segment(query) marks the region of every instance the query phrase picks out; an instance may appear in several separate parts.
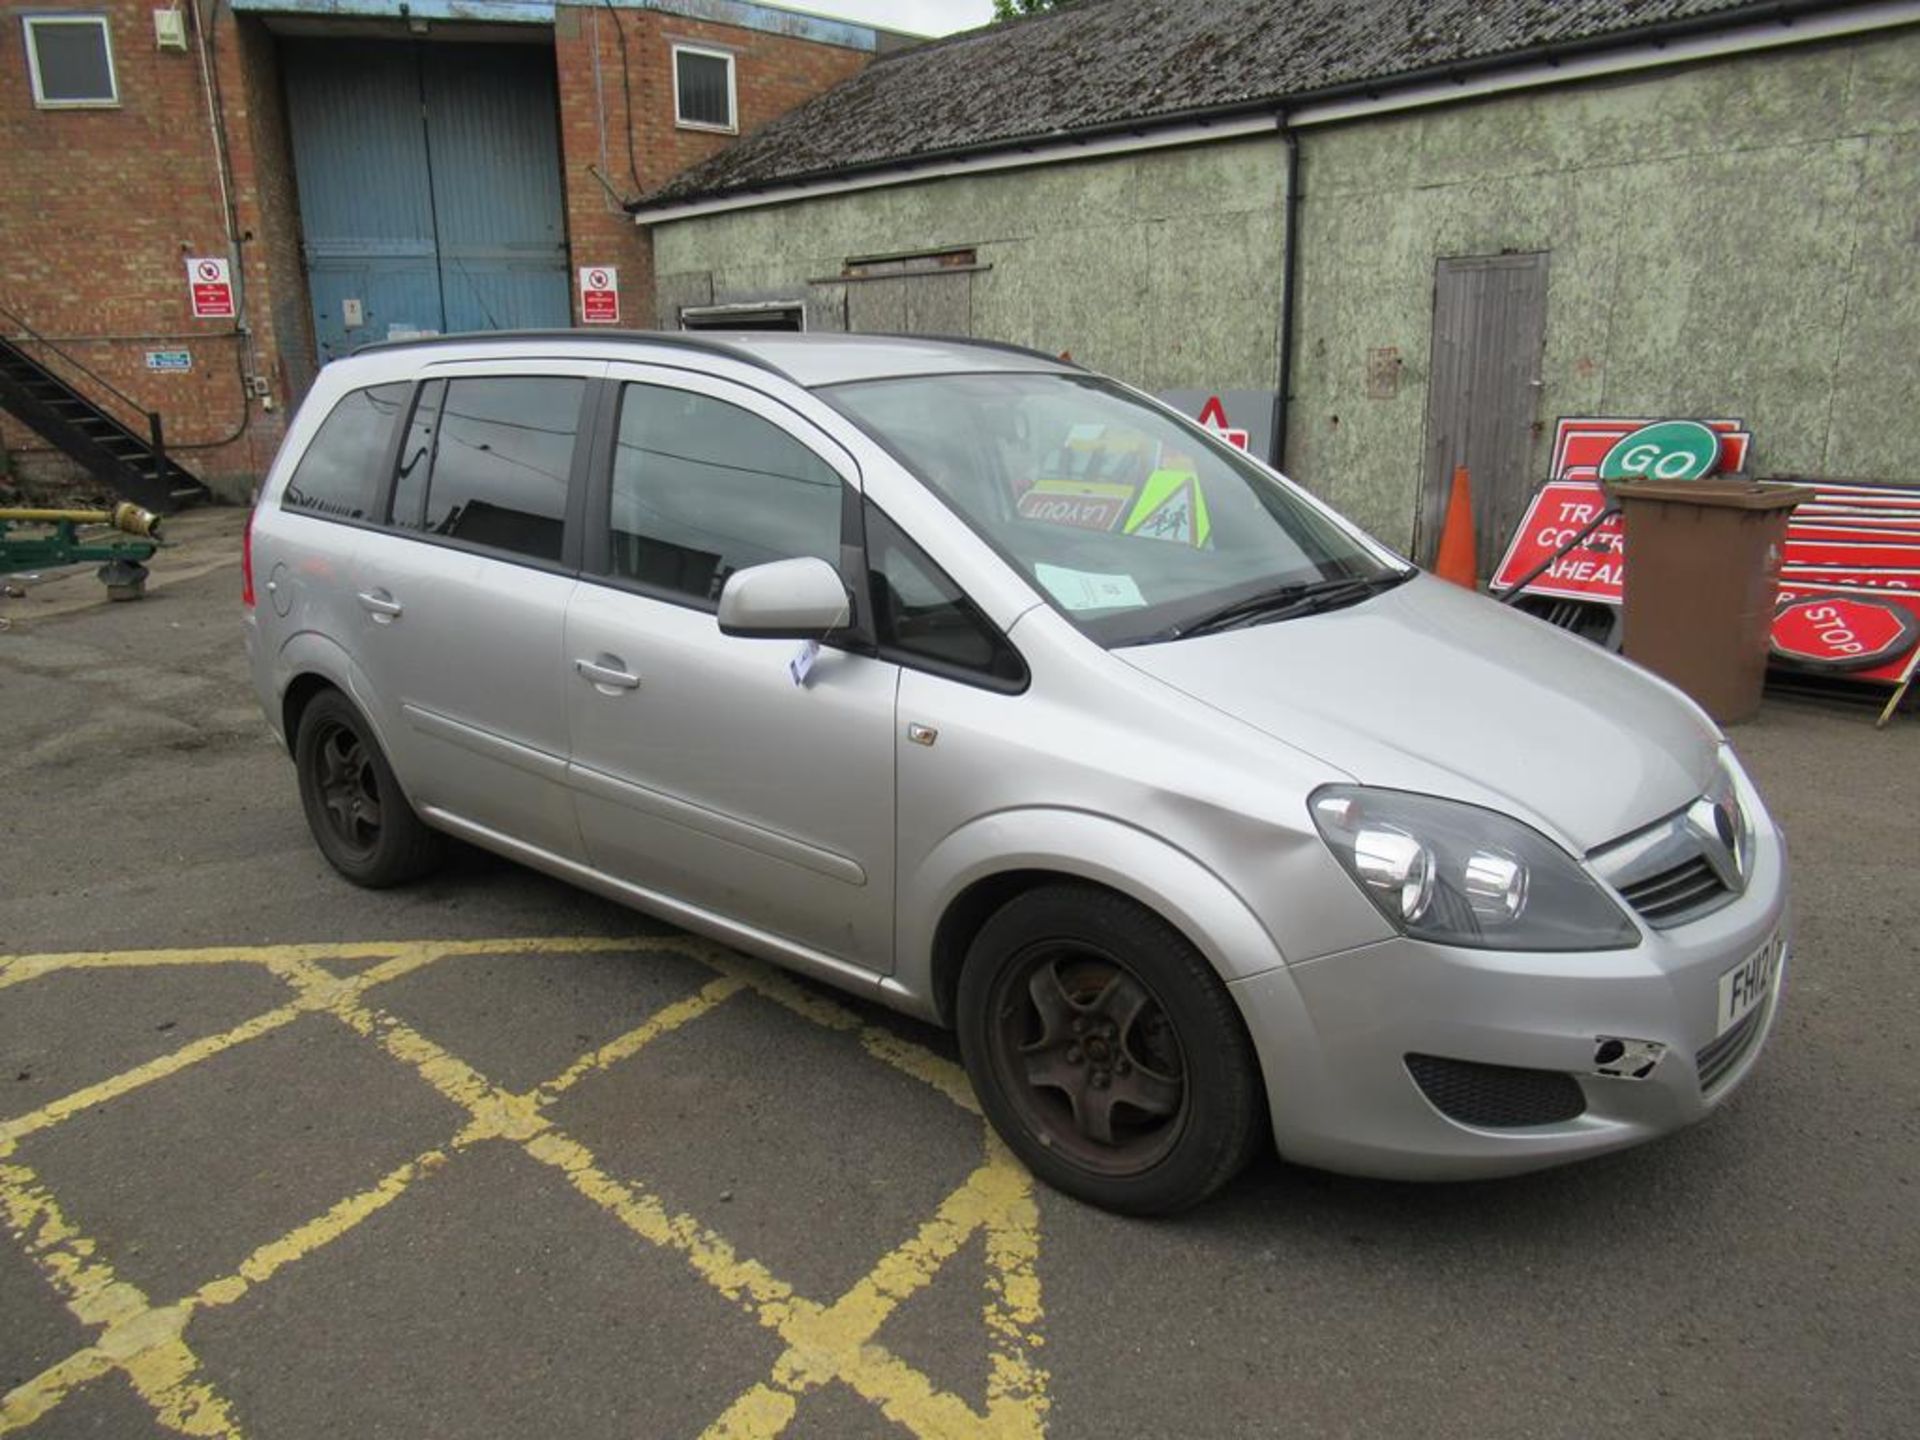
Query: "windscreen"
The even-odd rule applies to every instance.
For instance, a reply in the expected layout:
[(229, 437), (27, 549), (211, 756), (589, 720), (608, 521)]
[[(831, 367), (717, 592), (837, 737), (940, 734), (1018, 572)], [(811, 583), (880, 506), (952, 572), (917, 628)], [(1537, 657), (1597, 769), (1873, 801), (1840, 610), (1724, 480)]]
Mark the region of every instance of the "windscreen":
[(1195, 618), (1278, 587), (1381, 576), (1398, 570), (1352, 532), (1250, 461), (1122, 388), (1092, 376), (1006, 374), (915, 377), (840, 385), (823, 392), (877, 436), (1075, 625), (1106, 646), (1175, 638)]

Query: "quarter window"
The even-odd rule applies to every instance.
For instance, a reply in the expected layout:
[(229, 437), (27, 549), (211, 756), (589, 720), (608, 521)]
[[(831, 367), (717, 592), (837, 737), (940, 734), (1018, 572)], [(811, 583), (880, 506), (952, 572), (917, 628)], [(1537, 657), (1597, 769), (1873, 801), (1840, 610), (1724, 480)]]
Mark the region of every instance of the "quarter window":
[(422, 527), (428, 475), (432, 465), (434, 437), (437, 433), (446, 387), (445, 380), (433, 380), (422, 385), (400, 449), (390, 513), (391, 523), (417, 529)]
[(105, 16), (92, 15), (24, 16), (25, 37), (35, 104), (42, 108), (117, 106), (118, 99), (108, 26)]
[(963, 672), (995, 688), (1019, 689), (1028, 674), (1019, 656), (966, 595), (890, 519), (869, 503), (864, 509), (869, 581), (876, 637), (882, 656), (910, 663), (917, 661), (941, 672)]
[(732, 131), (737, 128), (735, 111), (734, 56), (727, 52), (675, 46), (673, 50), (676, 117), (680, 126)]
[(623, 388), (610, 501), (611, 570), (614, 575), (708, 604), (715, 603), (728, 576), (744, 567), (800, 556), (815, 556), (837, 565), (842, 528), (843, 485), (837, 473), (807, 447), (768, 421), (739, 407), (698, 393), (631, 383)]
[[(586, 381), (574, 378), (516, 376), (457, 379), (425, 387), (403, 447), (393, 512), (394, 523), (463, 542), (548, 561), (560, 561), (570, 473)], [(427, 470), (423, 507), (415, 501), (422, 466)]]
[(283, 508), (343, 519), (368, 519), (397, 415), (403, 410), (410, 388), (402, 382), (353, 391), (341, 398), (327, 417), (300, 460), (281, 498)]

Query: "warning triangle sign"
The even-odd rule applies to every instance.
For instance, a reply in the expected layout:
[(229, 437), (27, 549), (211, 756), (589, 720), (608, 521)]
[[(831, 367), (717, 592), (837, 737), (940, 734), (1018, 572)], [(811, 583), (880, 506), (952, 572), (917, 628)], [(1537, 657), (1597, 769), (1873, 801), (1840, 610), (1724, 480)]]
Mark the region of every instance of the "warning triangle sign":
[(1189, 545), (1193, 543), (1194, 517), (1191, 485), (1184, 485), (1131, 527), (1131, 533), (1146, 537), (1173, 541)]
[(1149, 477), (1124, 527), (1124, 533), (1197, 547), (1205, 544), (1210, 532), (1210, 522), (1197, 478), (1191, 471), (1159, 470)]

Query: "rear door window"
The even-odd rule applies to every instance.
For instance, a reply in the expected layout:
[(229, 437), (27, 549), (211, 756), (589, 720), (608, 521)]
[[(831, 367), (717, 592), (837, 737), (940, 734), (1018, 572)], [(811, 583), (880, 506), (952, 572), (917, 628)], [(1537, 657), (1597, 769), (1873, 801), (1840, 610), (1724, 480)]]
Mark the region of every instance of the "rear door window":
[(745, 409), (704, 394), (632, 382), (622, 387), (609, 513), (611, 574), (707, 606), (715, 605), (726, 579), (737, 569), (788, 558), (812, 555), (838, 567), (843, 523), (843, 483), (838, 473), (813, 451), (773, 423)]
[[(442, 391), (426, 386), (404, 444), (393, 512), (394, 524), (462, 542), (546, 562), (561, 561), (573, 452), (588, 382), (580, 378), (545, 376), (488, 376), (447, 380)], [(415, 505), (416, 474), (421, 465), (427, 466), (423, 504)]]
[(283, 509), (353, 521), (368, 520), (376, 505), (395, 421), (405, 406), (410, 387), (404, 381), (352, 391), (338, 401), (301, 458), (280, 499)]

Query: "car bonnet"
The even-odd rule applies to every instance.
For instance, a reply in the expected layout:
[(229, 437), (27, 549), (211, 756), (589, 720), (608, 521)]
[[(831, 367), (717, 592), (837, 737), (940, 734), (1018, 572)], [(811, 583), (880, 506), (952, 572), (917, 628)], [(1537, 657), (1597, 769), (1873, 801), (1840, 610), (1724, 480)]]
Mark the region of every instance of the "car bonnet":
[(1425, 575), (1354, 607), (1183, 640), (1115, 650), (1114, 657), (1369, 784), (1432, 793), (1500, 809), (1550, 830), (1581, 853), (1680, 809), (1705, 789), (1714, 774), (1719, 734), (1699, 711), (1661, 681), (1544, 623)]

